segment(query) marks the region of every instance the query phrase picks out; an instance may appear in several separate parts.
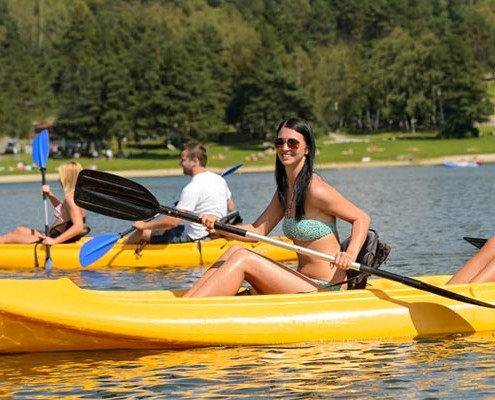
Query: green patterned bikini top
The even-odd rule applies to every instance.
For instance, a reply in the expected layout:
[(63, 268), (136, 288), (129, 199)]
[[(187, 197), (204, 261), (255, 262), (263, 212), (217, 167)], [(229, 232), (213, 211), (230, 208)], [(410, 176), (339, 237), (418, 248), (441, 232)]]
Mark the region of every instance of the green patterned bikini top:
[(305, 218), (299, 219), (286, 217), (283, 222), (282, 228), (284, 233), (289, 239), (301, 241), (310, 241), (319, 239), (323, 237), (337, 232), (337, 228), (335, 223), (325, 223), (317, 220)]

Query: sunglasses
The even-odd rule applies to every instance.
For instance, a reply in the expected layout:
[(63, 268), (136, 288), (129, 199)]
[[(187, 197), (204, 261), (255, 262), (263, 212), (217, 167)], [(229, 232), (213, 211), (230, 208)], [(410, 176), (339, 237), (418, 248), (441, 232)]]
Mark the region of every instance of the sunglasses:
[(281, 138), (277, 138), (274, 140), (274, 144), (277, 149), (279, 149), (283, 148), (284, 144), (287, 143), (288, 148), (292, 150), (296, 150), (300, 147), (300, 142), (296, 139), (292, 138), (286, 139)]

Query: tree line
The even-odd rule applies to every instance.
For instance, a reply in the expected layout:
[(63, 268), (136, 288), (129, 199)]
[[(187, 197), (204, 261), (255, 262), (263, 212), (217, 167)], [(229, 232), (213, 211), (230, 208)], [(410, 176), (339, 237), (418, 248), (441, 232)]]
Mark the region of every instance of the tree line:
[(186, 140), (219, 141), (241, 136), (245, 141), (271, 139), (276, 124), (285, 116), (296, 115), (311, 121), (317, 132), (340, 130), (369, 133), (386, 129), (403, 133), (432, 128), (444, 137), (478, 136), (476, 124), (485, 121), (494, 109), (487, 95), (487, 81), (495, 70), (495, 0), (154, 0), (0, 0), (0, 134), (23, 138), (33, 132), (33, 122), (52, 121), (56, 133), (68, 139), (77, 138), (90, 142), (158, 137), (176, 145)]

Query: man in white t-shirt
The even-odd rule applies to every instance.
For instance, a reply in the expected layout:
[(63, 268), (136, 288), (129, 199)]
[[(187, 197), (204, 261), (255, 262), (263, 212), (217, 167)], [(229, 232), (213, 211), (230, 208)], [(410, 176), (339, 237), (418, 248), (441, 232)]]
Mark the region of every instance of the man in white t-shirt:
[[(231, 197), (231, 193), (224, 178), (206, 169), (207, 159), (207, 153), (205, 148), (202, 144), (195, 142), (190, 142), (183, 145), (181, 151), (181, 164), (184, 174), (192, 177), (191, 181), (183, 188), (176, 209), (201, 214), (214, 214), (221, 218), (226, 216), (230, 212), (234, 210), (235, 205)], [(205, 238), (209, 235), (204, 225), (187, 221), (175, 217), (168, 216), (150, 221), (137, 221), (132, 225), (138, 230), (128, 238), (126, 243), (133, 244), (146, 242), (153, 243), (173, 243), (193, 241)]]

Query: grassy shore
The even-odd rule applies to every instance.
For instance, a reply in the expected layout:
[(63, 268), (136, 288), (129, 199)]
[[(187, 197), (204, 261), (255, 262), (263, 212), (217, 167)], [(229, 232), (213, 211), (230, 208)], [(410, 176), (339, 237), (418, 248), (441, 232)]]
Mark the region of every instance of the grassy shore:
[[(482, 134), (480, 138), (440, 140), (435, 138), (433, 133), (410, 135), (387, 133), (372, 135), (354, 135), (332, 134), (317, 139), (316, 169), (339, 168), (352, 168), (397, 165), (425, 165), (440, 164), (445, 161), (469, 161), (478, 159), (484, 162), (495, 162), (495, 128), (491, 126), (481, 127)], [(179, 175), (183, 172), (179, 166), (179, 150), (166, 148), (162, 143), (152, 142), (142, 142), (138, 144), (128, 144), (126, 150), (128, 158), (78, 158), (83, 167), (109, 171), (118, 171), (121, 175), (129, 177), (161, 175)], [(228, 145), (208, 144), (209, 168), (218, 172), (240, 162), (244, 164), (241, 172), (273, 170), (275, 152), (270, 143), (261, 143), (257, 145), (234, 144)], [(31, 154), (22, 153), (15, 155), (0, 155), (0, 182), (35, 181), (39, 179), (39, 169), (32, 164)], [(47, 163), (48, 179), (56, 179), (57, 166), (68, 160), (50, 158)]]

